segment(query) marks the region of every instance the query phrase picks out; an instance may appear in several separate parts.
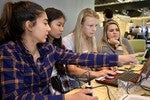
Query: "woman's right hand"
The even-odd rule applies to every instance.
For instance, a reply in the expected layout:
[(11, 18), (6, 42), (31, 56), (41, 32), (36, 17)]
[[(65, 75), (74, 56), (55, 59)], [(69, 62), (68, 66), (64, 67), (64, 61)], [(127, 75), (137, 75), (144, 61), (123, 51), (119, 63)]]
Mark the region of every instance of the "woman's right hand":
[(108, 69), (104, 68), (106, 69), (102, 69), (99, 71), (90, 71), (90, 73), (91, 77), (92, 77), (96, 78), (110, 75), (115, 75), (116, 74), (115, 70), (113, 70), (106, 68)]
[(91, 89), (83, 89), (73, 94), (65, 94), (64, 97), (65, 95), (65, 100), (78, 100), (76, 99), (81, 100), (98, 100), (98, 97), (96, 96), (90, 96), (86, 94), (93, 93)]
[(111, 39), (108, 39), (108, 43), (112, 45), (120, 44), (120, 43), (117, 39), (113, 38), (109, 38)]
[(121, 65), (134, 63), (134, 64), (138, 63), (138, 61), (136, 57), (136, 55), (128, 54), (130, 55), (118, 55), (118, 63), (122, 64)]

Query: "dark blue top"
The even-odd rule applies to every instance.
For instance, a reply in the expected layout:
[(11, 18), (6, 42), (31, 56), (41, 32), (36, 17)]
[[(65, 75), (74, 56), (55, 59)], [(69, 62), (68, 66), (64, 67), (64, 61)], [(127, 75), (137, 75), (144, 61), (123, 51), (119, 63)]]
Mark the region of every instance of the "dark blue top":
[(60, 95), (52, 96), (49, 90), (50, 84), (50, 80), (53, 67), (55, 63), (55, 62), (69, 64), (81, 65), (85, 66), (89, 66), (99, 65), (99, 67), (106, 66), (115, 66), (117, 65), (118, 57), (117, 55), (106, 55), (93, 53), (89, 54), (85, 53), (84, 54), (74, 53), (72, 51), (66, 50), (61, 49), (48, 43), (39, 44), (37, 45), (40, 55), (36, 62), (34, 62), (33, 57), (29, 52), (29, 51), (25, 49), (24, 45), (20, 42), (15, 41), (17, 42), (9, 42), (0, 46), (0, 99), (12, 100), (17, 99), (21, 100), (23, 99), (32, 100), (30, 99), (43, 100), (43, 99), (50, 100), (62, 100), (64, 95)]

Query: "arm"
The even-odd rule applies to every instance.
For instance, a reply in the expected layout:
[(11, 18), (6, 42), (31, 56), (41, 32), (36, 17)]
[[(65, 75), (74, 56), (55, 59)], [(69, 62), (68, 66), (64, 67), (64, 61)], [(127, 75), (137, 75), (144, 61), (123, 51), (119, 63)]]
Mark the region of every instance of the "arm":
[(132, 47), (126, 38), (124, 38), (123, 37), (122, 42), (126, 47), (126, 48), (129, 53), (129, 54), (133, 54), (134, 52), (134, 51)]
[[(96, 78), (101, 76), (105, 76), (109, 74), (113, 75), (116, 74), (113, 70), (106, 69), (102, 69), (99, 71), (91, 71), (90, 69), (89, 73), (90, 71), (90, 75), (92, 78)], [(68, 70), (69, 74), (74, 75), (80, 76), (83, 77), (81, 76), (83, 73), (87, 74), (87, 75), (89, 74), (84, 72), (87, 72), (87, 70), (81, 68), (74, 65), (68, 65)], [(83, 78), (85, 76), (84, 74)]]
[(109, 45), (106, 45), (102, 47), (102, 53), (111, 54), (117, 54), (118, 55), (123, 54), (123, 50), (118, 50), (119, 48), (119, 46), (117, 47), (118, 49), (116, 49), (116, 50)]
[(55, 47), (56, 48), (52, 50), (55, 51), (54, 57), (56, 61), (57, 60), (59, 63), (70, 64), (71, 64), (83, 66), (87, 66), (91, 67), (97, 65), (100, 67), (105, 66), (115, 66), (117, 65), (118, 57), (118, 56), (114, 54), (110, 55), (107, 55), (95, 53), (85, 53), (79, 54), (81, 53), (75, 53), (69, 50), (63, 50), (59, 48)]

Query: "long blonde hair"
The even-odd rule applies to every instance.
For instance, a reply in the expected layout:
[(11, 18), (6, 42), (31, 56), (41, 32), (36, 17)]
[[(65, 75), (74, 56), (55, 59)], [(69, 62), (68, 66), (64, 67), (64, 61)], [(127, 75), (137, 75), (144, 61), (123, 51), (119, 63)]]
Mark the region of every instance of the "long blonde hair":
[[(97, 13), (91, 9), (89, 8), (85, 8), (87, 9), (84, 9), (79, 13), (76, 24), (74, 31), (73, 29), (74, 37), (75, 51), (76, 52), (83, 52), (82, 49), (83, 45), (82, 47), (81, 39), (83, 39), (83, 35), (81, 29), (82, 25), (85, 21), (85, 18), (88, 17), (94, 17), (98, 19), (99, 19), (99, 17)], [(88, 51), (93, 52), (96, 45), (96, 42), (95, 37), (91, 36), (93, 37), (89, 38), (87, 45), (88, 43), (88, 49), (91, 49)]]

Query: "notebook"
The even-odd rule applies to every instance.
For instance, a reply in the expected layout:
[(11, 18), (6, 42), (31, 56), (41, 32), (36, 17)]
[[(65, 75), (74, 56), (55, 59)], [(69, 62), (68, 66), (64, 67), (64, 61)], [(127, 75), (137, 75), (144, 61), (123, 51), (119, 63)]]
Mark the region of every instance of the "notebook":
[[(144, 69), (143, 65), (140, 65), (141, 69), (140, 69), (138, 73), (136, 73), (132, 70), (128, 71), (124, 71), (120, 70), (122, 71), (118, 70), (121, 72), (118, 72), (115, 76), (109, 77), (104, 77), (96, 78), (95, 81), (99, 83), (113, 86), (117, 87), (118, 85), (118, 79), (124, 81), (129, 81), (135, 83), (137, 83), (139, 80), (141, 76)], [(138, 67), (139, 65), (135, 65), (135, 67)]]

